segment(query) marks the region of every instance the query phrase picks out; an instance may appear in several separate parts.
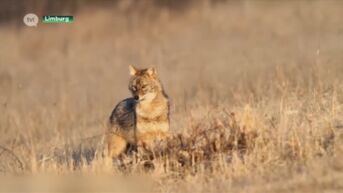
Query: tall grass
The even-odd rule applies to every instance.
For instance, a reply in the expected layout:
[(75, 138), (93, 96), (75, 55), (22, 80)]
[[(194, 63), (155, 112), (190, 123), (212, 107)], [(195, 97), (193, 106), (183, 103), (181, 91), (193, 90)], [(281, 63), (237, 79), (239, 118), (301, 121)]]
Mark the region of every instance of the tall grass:
[[(134, 176), (147, 175), (153, 182), (157, 192), (320, 192), (338, 192), (343, 189), (342, 96), (343, 49), (342, 44), (343, 23), (342, 1), (249, 1), (208, 4), (195, 5), (180, 14), (164, 8), (159, 11), (150, 10), (151, 14), (126, 13), (117, 8), (84, 8), (74, 16), (76, 21), (71, 24), (41, 24), (37, 28), (17, 27), (10, 24), (0, 26), (0, 172), (7, 174), (44, 174), (61, 175), (78, 174), (91, 175), (108, 174), (112, 176), (130, 175)], [(168, 151), (157, 150), (152, 154), (136, 154), (125, 157), (120, 164), (102, 156), (103, 135), (108, 117), (116, 103), (130, 95), (127, 89), (129, 63), (142, 67), (155, 65), (171, 101), (171, 123), (172, 137), (166, 143)], [(151, 163), (145, 160), (153, 158)]]

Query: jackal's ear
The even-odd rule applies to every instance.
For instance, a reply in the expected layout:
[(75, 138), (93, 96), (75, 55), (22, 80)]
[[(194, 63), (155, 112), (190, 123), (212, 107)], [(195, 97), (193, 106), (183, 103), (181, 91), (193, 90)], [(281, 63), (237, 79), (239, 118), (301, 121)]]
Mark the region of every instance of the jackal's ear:
[(132, 74), (132, 76), (136, 75), (136, 74), (138, 70), (134, 67), (135, 66), (129, 65), (129, 71), (131, 76)]
[(155, 76), (157, 73), (155, 68), (153, 67), (151, 67), (147, 69), (147, 73), (151, 76)]

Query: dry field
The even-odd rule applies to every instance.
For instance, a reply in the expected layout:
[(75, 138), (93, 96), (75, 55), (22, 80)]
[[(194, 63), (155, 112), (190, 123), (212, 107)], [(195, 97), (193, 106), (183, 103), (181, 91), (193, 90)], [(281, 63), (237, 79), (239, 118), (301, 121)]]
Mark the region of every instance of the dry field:
[[(179, 10), (162, 8), (154, 9), (136, 8), (126, 1), (122, 1), (116, 6), (82, 8), (74, 15), (75, 21), (71, 24), (41, 24), (36, 28), (25, 27), (21, 24), (8, 23), (0, 25), (0, 176), (53, 176), (58, 178), (71, 175), (113, 178), (112, 184), (135, 184), (139, 189), (141, 184), (149, 185), (146, 191), (169, 192), (343, 192), (343, 2), (338, 0), (306, 1), (278, 1), (231, 1), (212, 4), (204, 2)], [(107, 120), (115, 104), (130, 95), (127, 86), (129, 77), (128, 64), (135, 64), (141, 67), (156, 66), (171, 102), (171, 129), (174, 137), (168, 141), (168, 151), (145, 155), (130, 155), (121, 162), (102, 157), (103, 137)], [(150, 165), (145, 160), (152, 158), (154, 167), (146, 171)]]

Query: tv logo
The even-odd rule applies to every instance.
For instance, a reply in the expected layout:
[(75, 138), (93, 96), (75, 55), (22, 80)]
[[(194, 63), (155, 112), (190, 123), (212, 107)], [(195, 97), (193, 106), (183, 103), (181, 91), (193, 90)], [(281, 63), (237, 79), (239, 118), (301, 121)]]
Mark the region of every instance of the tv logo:
[(36, 27), (39, 21), (39, 19), (37, 15), (32, 13), (28, 13), (30, 14), (26, 14), (23, 19), (23, 21), (25, 24), (26, 25), (30, 27)]

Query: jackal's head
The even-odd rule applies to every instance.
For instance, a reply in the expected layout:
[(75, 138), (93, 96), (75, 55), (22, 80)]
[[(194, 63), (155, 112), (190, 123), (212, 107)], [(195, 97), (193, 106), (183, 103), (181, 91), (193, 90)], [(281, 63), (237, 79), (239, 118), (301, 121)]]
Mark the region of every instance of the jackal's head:
[(150, 101), (154, 99), (157, 95), (158, 93), (162, 92), (162, 87), (156, 71), (155, 68), (138, 69), (130, 65), (129, 68), (130, 74), (131, 76), (129, 84), (129, 89), (136, 100), (143, 101)]

